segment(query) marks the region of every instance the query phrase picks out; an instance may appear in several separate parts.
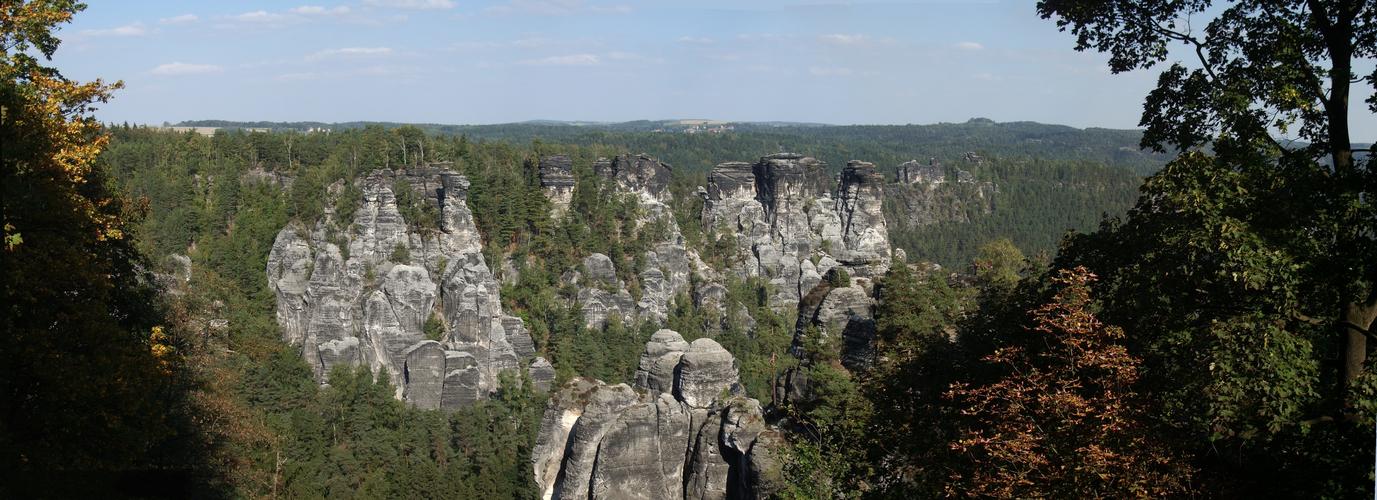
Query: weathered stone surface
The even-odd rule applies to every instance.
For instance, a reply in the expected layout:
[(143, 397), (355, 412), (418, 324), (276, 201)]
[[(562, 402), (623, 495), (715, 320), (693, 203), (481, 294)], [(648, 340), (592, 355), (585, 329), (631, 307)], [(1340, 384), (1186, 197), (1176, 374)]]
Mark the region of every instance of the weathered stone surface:
[(516, 355), (522, 360), (528, 360), (536, 356), (536, 352), (534, 344), (529, 332), (521, 319), (513, 316), (504, 316), (501, 320), (501, 324), (506, 335), (506, 338), (512, 347)]
[(683, 498), (697, 500), (719, 500), (727, 498), (729, 479), (732, 464), (723, 456), (723, 446), (720, 439), (721, 435), (722, 417), (720, 413), (699, 410), (694, 413), (695, 419), (703, 422), (698, 430), (691, 450)]
[(898, 230), (905, 230), (943, 222), (972, 222), (972, 215), (987, 215), (993, 211), (996, 188), (993, 183), (976, 181), (972, 173), (956, 168), (956, 182), (949, 182), (947, 168), (930, 159), (925, 165), (915, 160), (897, 166), (895, 183), (887, 187), (885, 199), (888, 222)]
[(578, 293), (577, 299), (584, 316), (586, 326), (595, 329), (600, 329), (604, 327), (610, 318), (616, 317), (624, 324), (632, 323), (635, 318), (635, 304), (629, 292), (624, 289), (619, 289), (615, 294), (599, 288), (581, 288)]
[(874, 164), (852, 160), (842, 172), (837, 193), (835, 210), (840, 217), (844, 248), (839, 261), (855, 264), (876, 264), (888, 265), (891, 255), (887, 229), (882, 206), (884, 177), (875, 171)]
[(405, 360), (404, 369), (405, 400), (416, 407), (424, 409), (438, 409), (441, 404), (442, 389), (447, 377), (447, 355), (439, 342), (426, 340), (407, 348), (403, 355)]
[(567, 156), (561, 155), (542, 157), (539, 163), (539, 176), (542, 190), (551, 203), (552, 217), (559, 218), (566, 213), (571, 202), (575, 185), (575, 178), (572, 172), (572, 160)]
[(604, 436), (626, 409), (637, 400), (636, 392), (624, 383), (613, 386), (601, 386), (594, 390), (588, 399), (588, 403), (571, 431), (562, 469), (557, 482), (557, 498), (566, 499), (588, 498), (590, 494), (589, 489), (595, 465), (598, 458), (598, 448)]
[(556, 373), (554, 368), (544, 357), (537, 357), (530, 365), (528, 369), (529, 376), (535, 389), (542, 392), (547, 392), (551, 389), (556, 377)]
[(645, 155), (633, 155), (625, 154), (609, 159), (602, 158), (595, 162), (593, 166), (595, 173), (603, 177), (614, 180), (624, 189), (635, 192), (643, 192), (657, 198), (667, 195), (672, 169), (669, 165)]
[[(331, 206), (310, 232), (297, 223), (280, 231), (268, 258), (267, 275), (278, 302), (277, 315), (285, 340), (300, 347), (317, 380), (325, 384), (330, 368), (338, 364), (363, 365), (387, 373), (397, 386), (397, 396), (421, 407), (434, 408), (471, 403), (495, 389), (500, 371), (523, 369), (534, 356), (534, 346), (520, 319), (502, 313), (498, 284), (482, 255), (481, 239), (465, 201), (469, 184), (466, 178), (448, 170), (427, 167), (404, 171), (376, 170), (356, 182), (363, 194), (351, 220), (340, 220)], [(437, 228), (417, 229), (402, 218), (394, 187), (408, 185), (414, 198), (432, 206), (439, 214)], [(424, 338), (423, 325), (434, 315), (446, 328), (437, 345), (411, 352)], [(465, 368), (446, 368), (444, 351), (467, 353)], [(408, 377), (408, 366), (440, 371), (437, 376)], [(393, 262), (397, 249), (406, 249), (409, 262)], [(345, 193), (343, 182), (329, 187), (332, 195)], [(439, 385), (410, 388), (413, 379)], [(441, 398), (441, 387), (454, 384)]]
[(930, 158), (927, 163), (921, 163), (917, 160), (913, 160), (900, 164), (896, 169), (896, 183), (909, 184), (921, 183), (926, 184), (940, 184), (945, 182), (945, 168), (934, 158)]
[(678, 333), (667, 329), (661, 329), (652, 335), (651, 339), (645, 344), (645, 350), (641, 355), (637, 370), (634, 376), (635, 386), (641, 388), (649, 390), (653, 394), (674, 391), (675, 369), (678, 365), (683, 354), (690, 346)]
[(733, 271), (741, 277), (761, 276), (776, 286), (777, 295), (770, 297), (770, 304), (780, 313), (792, 309), (826, 271), (814, 260), (827, 259), (847, 265), (852, 273), (863, 276), (876, 276), (887, 270), (891, 257), (882, 203), (882, 179), (867, 162), (851, 162), (835, 184), (829, 184), (823, 164), (812, 158), (786, 153), (767, 156), (752, 164), (733, 162), (719, 164), (709, 175), (709, 185), (700, 192), (704, 195), (703, 225), (716, 229), (717, 236), (732, 235), (739, 251)]
[(871, 292), (867, 288), (868, 280), (857, 279), (855, 285), (833, 288), (824, 283), (815, 288), (813, 292), (800, 303), (799, 318), (796, 328), (793, 349), (795, 355), (801, 355), (808, 326), (814, 326), (819, 335), (840, 336), (842, 341), (840, 354), (843, 365), (852, 369), (865, 368), (871, 360), (876, 329), (873, 314), (874, 300)]
[(305, 298), (310, 277), (313, 260), (309, 242), (298, 234), (302, 229), (290, 226), (281, 230), (277, 236), (268, 256), (268, 281), (277, 298), (276, 314), (278, 323), (283, 326), (283, 339), (293, 345), (299, 345), (304, 341), (308, 310)]
[(732, 322), (729, 315), (730, 311), (728, 301), (728, 291), (726, 287), (717, 283), (708, 283), (698, 287), (695, 291), (695, 306), (705, 317), (704, 329), (713, 334), (720, 332), (730, 327)]
[(599, 447), (591, 488), (591, 497), (595, 499), (653, 499), (672, 498), (679, 493), (684, 465), (684, 456), (690, 424), (689, 416), (684, 405), (665, 393), (654, 401), (638, 403), (625, 409), (605, 435)]
[[(616, 277), (616, 266), (621, 265), (601, 254), (591, 254), (582, 263), (583, 273), (567, 271), (561, 280), (578, 286), (577, 300), (588, 327), (602, 328), (609, 318), (619, 318), (624, 324), (639, 321), (662, 323), (668, 318), (670, 309), (680, 295), (688, 292), (692, 274), (705, 269), (696, 251), (687, 248), (668, 202), (673, 198), (668, 186), (671, 176), (671, 167), (645, 155), (622, 155), (611, 159), (600, 159), (593, 166), (595, 173), (612, 181), (617, 195), (634, 197), (639, 206), (637, 220), (629, 221), (640, 231), (651, 230), (651, 248), (637, 257), (641, 271), (634, 278), (639, 284), (640, 297), (633, 297), (627, 289), (625, 281)], [(634, 279), (623, 271), (625, 280)]]
[(477, 358), (470, 353), (458, 351), (445, 351), (445, 374), (440, 406), (447, 408), (458, 408), (470, 405), (477, 401), (484, 393), (482, 385), (482, 373)]
[(782, 469), (782, 461), (778, 454), (788, 443), (778, 430), (768, 429), (759, 434), (744, 457), (744, 474), (741, 475), (743, 498), (758, 499), (766, 499), (773, 498), (787, 486)]
[[(767, 432), (758, 401), (734, 395), (725, 400), (714, 398), (739, 384), (731, 355), (710, 339), (700, 339), (688, 345), (676, 331), (660, 330), (647, 342), (636, 377), (636, 386), (645, 392), (633, 392), (625, 385), (612, 386), (585, 379), (575, 379), (553, 395), (543, 417), (532, 458), (535, 480), (545, 498), (581, 499), (586, 498), (613, 499), (739, 498), (761, 489), (748, 481), (760, 475), (751, 473), (759, 438)], [(668, 389), (643, 389), (664, 386), (663, 375), (674, 377), (669, 386), (682, 386), (686, 377), (700, 382), (690, 384), (706, 392), (715, 387), (713, 398), (693, 404)], [(667, 361), (678, 359), (676, 364), (666, 368)], [(763, 449), (757, 453), (768, 459)]]
[(573, 428), (583, 413), (589, 399), (589, 395), (600, 386), (602, 382), (580, 377), (569, 381), (558, 391), (552, 394), (546, 407), (532, 452), (532, 463), (535, 481), (543, 499), (549, 500), (554, 496), (571, 434)]
[(684, 353), (677, 369), (678, 377), (675, 387), (677, 397), (693, 408), (708, 408), (722, 394), (728, 392), (739, 379), (734, 357), (713, 339), (701, 338), (692, 342), (687, 352)]
[(585, 272), (583, 276), (590, 284), (595, 285), (618, 286), (618, 281), (614, 264), (608, 256), (600, 253), (594, 253), (586, 257), (582, 262)]

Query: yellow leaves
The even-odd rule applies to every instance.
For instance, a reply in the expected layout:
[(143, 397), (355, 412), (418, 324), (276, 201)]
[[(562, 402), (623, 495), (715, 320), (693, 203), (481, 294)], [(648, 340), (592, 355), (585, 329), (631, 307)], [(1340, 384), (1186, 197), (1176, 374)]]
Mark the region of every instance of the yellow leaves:
[(6, 251), (11, 251), (23, 243), (22, 237), (11, 223), (6, 223), (3, 225), (4, 231), (4, 243)]
[[(93, 103), (106, 101), (112, 91), (121, 87), (122, 83), (106, 84), (99, 80), (86, 83), (77, 83), (40, 68), (19, 68), (9, 65), (7, 60), (0, 60), (0, 74), (14, 78), (18, 90), (15, 102), (6, 102), (0, 125), (20, 132), (18, 140), (35, 148), (31, 156), (18, 164), (22, 175), (48, 179), (58, 186), (69, 207), (90, 222), (98, 241), (124, 239), (124, 222), (112, 197), (89, 197), (82, 189), (90, 180), (93, 163), (109, 141), (100, 124), (88, 116)], [(17, 243), (6, 238), (6, 247), (11, 250)], [(7, 226), (7, 235), (14, 230)]]
[(149, 340), (150, 352), (157, 362), (160, 369), (165, 375), (170, 375), (172, 371), (175, 352), (175, 348), (172, 344), (172, 339), (166, 333), (162, 326), (154, 326), (151, 330)]

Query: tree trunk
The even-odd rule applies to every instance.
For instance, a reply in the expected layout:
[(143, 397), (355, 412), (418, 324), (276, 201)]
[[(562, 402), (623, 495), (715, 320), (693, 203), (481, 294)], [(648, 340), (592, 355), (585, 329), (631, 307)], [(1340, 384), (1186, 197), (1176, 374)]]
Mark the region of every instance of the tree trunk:
[(1370, 332), (1374, 321), (1377, 317), (1377, 291), (1370, 293), (1367, 302), (1353, 302), (1345, 305), (1342, 316), (1341, 330), (1345, 338), (1343, 381), (1345, 390), (1350, 389), (1355, 381), (1362, 373), (1366, 359), (1367, 349), (1367, 335), (1364, 330)]

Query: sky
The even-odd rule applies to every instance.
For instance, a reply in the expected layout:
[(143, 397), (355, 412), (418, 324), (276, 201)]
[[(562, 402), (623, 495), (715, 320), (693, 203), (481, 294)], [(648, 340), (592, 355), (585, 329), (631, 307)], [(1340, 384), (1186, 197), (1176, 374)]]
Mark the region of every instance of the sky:
[[(126, 87), (96, 113), (104, 121), (155, 124), (197, 119), (341, 122), (358, 120), (458, 124), (504, 123), (540, 119), (580, 121), (699, 118), (733, 121), (791, 121), (842, 124), (888, 124), (960, 122), (977, 116), (1002, 121), (1027, 120), (1084, 127), (1136, 128), (1145, 96), (1156, 80), (1155, 70), (1110, 75), (1103, 54), (1075, 51), (1073, 37), (1037, 15), (1032, 0), (819, 3), (777, 0), (730, 1), (536, 0), (166, 1), (88, 0), (89, 6), (58, 34), (64, 41), (53, 62), (70, 78), (122, 80)], [(1364, 110), (1354, 124), (1359, 140), (1377, 137), (1377, 120)]]

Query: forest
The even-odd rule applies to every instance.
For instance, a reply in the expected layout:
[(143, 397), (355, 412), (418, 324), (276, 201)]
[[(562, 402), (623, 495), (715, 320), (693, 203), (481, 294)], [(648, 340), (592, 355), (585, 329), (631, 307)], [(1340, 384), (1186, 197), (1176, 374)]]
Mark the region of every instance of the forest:
[[(324, 386), (282, 333), (265, 267), (279, 230), (328, 216), (351, 220), (362, 196), (356, 180), (374, 170), (403, 171), (441, 166), (463, 175), (485, 259), (500, 282), (502, 307), (525, 322), (538, 352), (556, 368), (556, 387), (577, 377), (631, 383), (643, 348), (658, 328), (673, 328), (687, 341), (711, 337), (734, 355), (745, 392), (768, 405), (766, 416), (785, 437), (778, 468), (758, 479), (771, 498), (1034, 497), (1207, 497), (1364, 498), (1373, 495), (1377, 382), (1367, 344), (1377, 312), (1377, 170), (1350, 132), (1349, 84), (1377, 87), (1377, 74), (1359, 75), (1351, 64), (1377, 58), (1377, 4), (1360, 1), (1285, 1), (1279, 10), (1249, 2), (1228, 3), (1210, 33), (1229, 28), (1237, 35), (1203, 41), (1173, 30), (1171, 20), (1200, 7), (1174, 2), (1039, 1), (1039, 13), (1077, 36), (1077, 48), (1110, 54), (1111, 69), (1161, 71), (1158, 87), (1146, 96), (1142, 131), (1078, 129), (1027, 122), (876, 126), (757, 124), (714, 135), (648, 132), (657, 122), (456, 126), (434, 124), (192, 121), (180, 125), (226, 127), (210, 136), (95, 120), (93, 107), (118, 96), (119, 83), (72, 81), (47, 64), (60, 42), (54, 31), (83, 8), (72, 2), (0, 2), (0, 124), (4, 276), (0, 384), (0, 497), (191, 497), (536, 498), (530, 458), (548, 398), (524, 373), (508, 371), (487, 399), (456, 411), (418, 409), (394, 397), (394, 381), (365, 367), (334, 367)], [(841, 359), (841, 341), (770, 305), (775, 284), (727, 272), (739, 258), (730, 229), (704, 225), (704, 187), (716, 163), (754, 160), (783, 150), (819, 158), (835, 176), (850, 159), (874, 162), (885, 180), (887, 240), (908, 257), (874, 278), (872, 360), (863, 369)], [(644, 256), (669, 228), (634, 222), (645, 215), (635, 199), (594, 170), (598, 159), (642, 152), (673, 165), (667, 197), (678, 232), (751, 321), (716, 329), (686, 293), (663, 320), (586, 325), (565, 272), (593, 253), (606, 255), (631, 294), (639, 299)], [(575, 182), (566, 215), (555, 216), (541, 183), (541, 160), (568, 155)], [(955, 182), (923, 190), (894, 181), (900, 163), (933, 158)], [(398, 184), (396, 205), (410, 225), (433, 224), (438, 214)], [(900, 195), (947, 207), (946, 215), (907, 225)], [(1165, 43), (1199, 44), (1199, 67), (1163, 64)], [(776, 401), (783, 373), (810, 381), (809, 398)], [(852, 284), (840, 266), (816, 290)], [(1288, 126), (1304, 141), (1282, 144), (1271, 134)], [(1352, 114), (1377, 114), (1371, 98)]]

